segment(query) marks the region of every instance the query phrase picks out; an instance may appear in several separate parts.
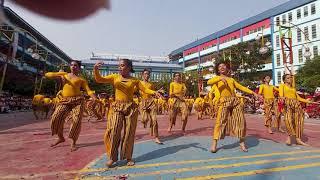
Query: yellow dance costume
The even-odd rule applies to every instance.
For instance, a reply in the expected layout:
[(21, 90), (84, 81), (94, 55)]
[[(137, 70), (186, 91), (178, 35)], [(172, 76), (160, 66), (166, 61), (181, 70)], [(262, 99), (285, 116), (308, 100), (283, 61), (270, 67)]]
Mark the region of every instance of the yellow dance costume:
[(290, 87), (285, 84), (281, 84), (279, 87), (279, 96), (283, 98), (285, 103), (284, 110), (284, 117), (288, 135), (291, 136), (297, 136), (295, 137), (301, 139), (303, 133), (304, 121), (304, 112), (301, 106), (300, 102), (308, 103), (312, 103), (311, 102), (307, 100), (302, 98), (297, 94), (294, 83), (292, 87)]
[[(98, 70), (94, 70), (94, 75), (96, 82), (101, 83), (108, 83), (112, 84), (115, 90), (115, 101), (111, 104), (107, 126), (106, 132), (104, 138), (107, 156), (108, 156), (110, 160), (117, 161), (118, 159), (118, 150), (121, 142), (120, 160), (124, 159), (131, 160), (133, 151), (136, 128), (137, 124), (138, 112), (138, 106), (133, 100), (134, 93), (137, 88), (143, 92), (147, 94), (153, 95), (155, 91), (149, 89), (144, 86), (141, 81), (133, 77), (128, 78), (124, 78), (118, 74), (113, 74), (103, 77), (100, 74)], [(123, 128), (123, 135), (121, 138), (121, 132)]]
[(279, 111), (278, 110), (278, 102), (274, 95), (274, 91), (279, 91), (279, 89), (274, 86), (270, 85), (269, 85), (264, 84), (260, 85), (258, 94), (259, 94), (263, 95), (264, 99), (264, 106), (265, 126), (267, 127), (271, 127), (272, 119), (272, 111), (274, 112), (276, 120), (275, 123), (276, 128), (280, 128), (281, 119), (281, 115)]
[(215, 125), (214, 129), (213, 138), (215, 140), (223, 139), (227, 135), (235, 136), (241, 139), (246, 136), (246, 123), (245, 121), (243, 107), (240, 100), (235, 93), (235, 89), (238, 89), (249, 94), (253, 94), (253, 92), (247, 88), (241, 85), (232, 78), (224, 77), (228, 83), (226, 84), (221, 80), (222, 76), (216, 76), (208, 81), (208, 85), (214, 85), (219, 94), (219, 99), (217, 103), (217, 116)]
[[(186, 87), (184, 83), (171, 82), (170, 85), (169, 95), (171, 96), (172, 100), (172, 102), (170, 112), (170, 125), (171, 127), (175, 125), (177, 116), (180, 111), (182, 117), (181, 118), (184, 124), (186, 125), (188, 116), (188, 108), (184, 98), (186, 91)], [(183, 127), (183, 130), (185, 130), (185, 127)]]
[(81, 129), (81, 122), (83, 115), (84, 102), (84, 98), (80, 90), (82, 87), (89, 96), (95, 93), (90, 89), (86, 80), (80, 77), (76, 76), (72, 78), (69, 77), (68, 73), (64, 72), (49, 72), (44, 75), (48, 78), (64, 77), (65, 83), (61, 92), (61, 98), (58, 103), (51, 117), (51, 127), (52, 135), (58, 134), (63, 135), (63, 128), (65, 120), (69, 113), (71, 113), (72, 119), (72, 124), (70, 128), (69, 134), (69, 138), (73, 139), (74, 143), (78, 139)]
[[(153, 98), (152, 95), (145, 93), (144, 92), (140, 90), (141, 100), (140, 110), (141, 114), (141, 121), (144, 125), (145, 129), (146, 128), (149, 121), (150, 121), (150, 135), (156, 137), (158, 137), (158, 123), (156, 118), (157, 112), (157, 103), (156, 105), (157, 99)], [(142, 81), (140, 82), (147, 88), (152, 90), (154, 89), (152, 84), (150, 82)]]
[(198, 113), (198, 120), (202, 119), (203, 114), (205, 110), (205, 101), (202, 97), (198, 97), (198, 99), (197, 97), (194, 103), (194, 108)]

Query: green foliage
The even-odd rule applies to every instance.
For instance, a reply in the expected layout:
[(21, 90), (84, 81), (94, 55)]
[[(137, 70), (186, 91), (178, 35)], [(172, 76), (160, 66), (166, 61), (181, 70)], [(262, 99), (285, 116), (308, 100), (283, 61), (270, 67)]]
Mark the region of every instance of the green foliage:
[(306, 89), (307, 92), (314, 92), (317, 87), (320, 87), (320, 56), (316, 56), (315, 58), (311, 60), (307, 60), (304, 66), (298, 70), (297, 75), (296, 73), (296, 78), (298, 86), (298, 88), (302, 88)]
[(197, 97), (199, 96), (198, 87), (199, 75), (197, 71), (191, 71), (185, 74), (184, 75), (183, 82), (184, 80), (187, 90), (187, 94), (185, 95), (190, 96)]
[[(52, 96), (56, 94), (57, 89), (55, 88), (57, 88), (56, 85), (56, 80), (45, 78), (43, 78), (42, 82), (42, 86), (40, 92), (42, 94), (48, 95)], [(40, 83), (40, 81), (37, 86), (39, 89)]]
[(250, 88), (248, 89), (255, 89), (256, 88), (256, 84), (254, 84), (254, 82), (248, 79), (245, 79), (240, 82), (243, 86)]
[[(257, 71), (265, 67), (263, 65), (267, 60), (271, 61), (271, 50), (270, 50), (265, 54), (261, 55), (259, 52), (260, 45), (259, 42), (243, 42), (232, 46), (226, 50), (224, 50), (218, 54), (216, 59), (216, 63), (221, 62), (226, 62), (230, 64), (232, 70), (235, 74), (235, 77), (239, 80), (249, 79), (250, 80), (256, 80), (260, 78), (258, 77), (257, 76)], [(246, 54), (249, 50), (250, 54)]]
[(171, 78), (169, 78), (166, 76), (162, 76), (159, 81), (155, 82), (153, 82), (155, 89), (156, 90), (158, 90), (162, 88), (165, 92), (167, 94), (169, 93), (169, 89), (171, 81)]

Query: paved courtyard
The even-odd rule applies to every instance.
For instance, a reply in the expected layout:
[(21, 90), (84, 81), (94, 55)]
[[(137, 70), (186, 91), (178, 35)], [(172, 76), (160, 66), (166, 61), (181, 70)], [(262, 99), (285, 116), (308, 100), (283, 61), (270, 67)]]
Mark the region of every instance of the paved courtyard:
[[(150, 138), (148, 129), (143, 129), (140, 122), (138, 126), (136, 136), (136, 143), (134, 151), (135, 167), (125, 167), (121, 161), (116, 168), (108, 169), (104, 166), (106, 159), (104, 152), (103, 138), (106, 122), (89, 122), (84, 118), (82, 130), (79, 140), (79, 150), (70, 153), (69, 140), (54, 148), (49, 147), (51, 143), (57, 139), (51, 136), (49, 120), (34, 120), (31, 112), (21, 112), (12, 114), (0, 114), (0, 179), (72, 179), (76, 178), (89, 179), (113, 179), (121, 177), (132, 179), (164, 179), (185, 178), (214, 179), (218, 178), (227, 179), (259, 179), (263, 178), (278, 179), (315, 179), (319, 178), (320, 162), (320, 140), (320, 120), (305, 120), (304, 140), (313, 147), (289, 146), (283, 145), (286, 138), (285, 134), (276, 132), (271, 135), (267, 133), (263, 125), (263, 119), (261, 115), (246, 114), (248, 128), (247, 135), (248, 153), (240, 152), (236, 138), (230, 138), (220, 141), (219, 150), (216, 154), (209, 153), (211, 135), (214, 121), (209, 119), (198, 121), (193, 114), (189, 119), (187, 135), (183, 136), (180, 130), (181, 125), (179, 121), (172, 133), (167, 133), (168, 115), (158, 115), (161, 139), (164, 141), (164, 145), (157, 145)], [(65, 125), (65, 138), (67, 135), (69, 124)]]

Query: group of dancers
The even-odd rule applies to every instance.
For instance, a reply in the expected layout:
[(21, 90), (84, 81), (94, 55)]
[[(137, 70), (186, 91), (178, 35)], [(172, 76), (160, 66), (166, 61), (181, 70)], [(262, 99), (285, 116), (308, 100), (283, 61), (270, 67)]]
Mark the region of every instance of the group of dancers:
[[(225, 62), (216, 63), (216, 76), (208, 80), (207, 84), (212, 86), (211, 90), (206, 98), (210, 105), (207, 114), (215, 118), (215, 123), (213, 133), (212, 144), (210, 151), (215, 154), (218, 150), (217, 145), (218, 141), (229, 135), (239, 138), (239, 143), (240, 149), (244, 152), (248, 151), (245, 144), (246, 130), (246, 122), (244, 114), (245, 97), (236, 93), (238, 91), (253, 95), (256, 98), (264, 100), (265, 118), (265, 125), (269, 133), (273, 133), (272, 128), (272, 114), (275, 114), (276, 121), (275, 126), (280, 132), (285, 132), (281, 127), (281, 113), (283, 113), (286, 130), (288, 137), (286, 144), (291, 145), (293, 140), (300, 145), (308, 145), (302, 139), (304, 120), (304, 112), (299, 102), (310, 103), (315, 103), (302, 98), (297, 93), (295, 85), (293, 73), (283, 75), (283, 82), (278, 89), (270, 84), (270, 77), (266, 76), (263, 83), (259, 89), (259, 94), (243, 86), (231, 77), (231, 71), (229, 65)], [(163, 99), (163, 89), (155, 90), (153, 84), (149, 81), (151, 70), (145, 69), (142, 73), (142, 80), (131, 76), (134, 71), (132, 61), (125, 59), (119, 59), (119, 73), (103, 76), (99, 73), (99, 69), (104, 63), (101, 61), (95, 64), (93, 72), (94, 78), (97, 83), (113, 84), (114, 92), (113, 99), (109, 104), (107, 111), (99, 110), (104, 114), (107, 112), (107, 123), (104, 141), (107, 155), (109, 159), (105, 166), (110, 167), (117, 161), (120, 153), (120, 160), (126, 160), (129, 167), (135, 164), (132, 157), (134, 145), (135, 134), (138, 121), (138, 114), (140, 113), (144, 128), (150, 126), (150, 135), (154, 137), (154, 141), (159, 144), (163, 144), (159, 138), (157, 115), (159, 111), (159, 99)], [(97, 109), (95, 105), (99, 101), (94, 91), (89, 88), (87, 81), (80, 76), (81, 61), (72, 61), (70, 67), (70, 73), (64, 72), (49, 72), (44, 75), (48, 78), (54, 78), (63, 79), (64, 84), (58, 101), (51, 116), (51, 127), (52, 135), (58, 135), (58, 140), (50, 146), (55, 146), (65, 141), (63, 130), (64, 124), (66, 119), (71, 119), (71, 126), (69, 132), (69, 136), (72, 140), (71, 147), (71, 152), (77, 149), (76, 143), (78, 139), (81, 129), (81, 122), (85, 108), (85, 99), (82, 90), (90, 97), (91, 107)], [(178, 115), (181, 115), (182, 125), (182, 132), (185, 133), (189, 115), (193, 105), (200, 114), (197, 118), (201, 119), (204, 112), (203, 103), (204, 105), (203, 96), (200, 92), (200, 99), (186, 98), (187, 89), (183, 81), (180, 73), (175, 73), (169, 89), (169, 100), (161, 105), (161, 109), (168, 109), (169, 113), (169, 123), (168, 132), (170, 132), (175, 124)], [(135, 102), (135, 95), (138, 90), (141, 100), (139, 103)], [(277, 108), (278, 101), (284, 105), (283, 111), (279, 113), (279, 108)], [(274, 91), (278, 91), (279, 97), (275, 98)]]

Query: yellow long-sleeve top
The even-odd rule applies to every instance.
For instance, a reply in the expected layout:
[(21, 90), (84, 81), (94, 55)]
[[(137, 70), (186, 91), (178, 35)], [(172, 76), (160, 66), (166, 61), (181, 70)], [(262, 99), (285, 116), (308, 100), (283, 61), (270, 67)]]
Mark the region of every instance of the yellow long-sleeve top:
[(43, 101), (45, 105), (48, 105), (52, 103), (52, 100), (49, 98), (44, 98)]
[(196, 98), (195, 102), (194, 103), (194, 104), (200, 106), (198, 105), (202, 106), (205, 102), (205, 100), (203, 98), (200, 97)]
[(108, 99), (104, 98), (101, 98), (101, 101), (104, 107), (105, 106), (108, 104)]
[(168, 100), (168, 104), (171, 108), (172, 104), (173, 106), (174, 100), (173, 98), (169, 98)]
[(71, 97), (78, 96), (82, 95), (81, 90), (81, 88), (83, 88), (89, 96), (95, 93), (95, 92), (90, 89), (86, 80), (80, 77), (71, 78), (69, 77), (67, 72), (49, 72), (44, 75), (48, 78), (64, 77), (63, 78), (65, 79), (65, 83), (62, 90), (62, 93), (61, 93), (63, 97)]
[(96, 82), (101, 83), (109, 83), (113, 85), (115, 89), (115, 100), (118, 101), (133, 101), (133, 95), (136, 89), (137, 88), (147, 94), (151, 95), (155, 94), (155, 91), (149, 89), (144, 86), (139, 79), (132, 77), (128, 78), (124, 78), (119, 74), (113, 74), (103, 77), (100, 75), (99, 71), (95, 70), (94, 71), (94, 75)]
[(208, 95), (207, 95), (203, 98), (205, 103), (209, 103), (209, 99), (210, 100)]
[[(154, 89), (152, 84), (150, 82), (142, 81), (141, 80), (142, 85), (148, 89), (153, 90)], [(152, 97), (152, 95), (142, 92), (144, 91), (139, 90), (139, 92), (141, 96), (142, 99), (148, 99)]]
[(227, 77), (223, 77), (227, 80), (227, 85), (225, 85), (223, 81), (221, 81), (222, 76), (216, 76), (212, 78), (206, 83), (209, 85), (214, 85), (218, 86), (216, 87), (219, 93), (220, 97), (225, 97), (236, 96), (235, 91), (235, 89), (238, 89), (244, 92), (249, 94), (253, 94), (254, 92), (251, 90), (241, 85), (232, 78)]
[(215, 104), (217, 104), (220, 97), (220, 93), (216, 85), (216, 84), (212, 86), (210, 91), (209, 94), (209, 98), (212, 99), (212, 103)]
[(280, 84), (279, 89), (279, 96), (282, 97), (294, 99), (296, 99), (301, 102), (307, 103), (311, 103), (311, 101), (309, 101), (300, 97), (297, 93), (295, 88), (294, 87), (290, 87), (285, 84)]
[(278, 91), (280, 90), (276, 87), (272, 85), (269, 85), (264, 84), (260, 85), (258, 94), (262, 94), (265, 99), (272, 99), (276, 98), (274, 96), (274, 91)]
[(60, 98), (56, 97), (52, 99), (52, 103), (54, 104), (57, 104), (59, 101), (59, 99)]
[(158, 99), (158, 104), (162, 106), (165, 104), (165, 101), (161, 98)]
[(170, 85), (169, 94), (170, 96), (174, 95), (182, 98), (185, 96), (186, 91), (186, 87), (184, 83), (171, 82)]
[(38, 105), (42, 104), (45, 97), (46, 96), (39, 94), (35, 94), (37, 95), (34, 95), (32, 102), (32, 104), (37, 105)]
[(194, 104), (195, 100), (191, 98), (190, 100), (189, 98), (189, 104), (192, 105)]
[(133, 98), (133, 100), (138, 106), (140, 103), (140, 102), (139, 98)]

